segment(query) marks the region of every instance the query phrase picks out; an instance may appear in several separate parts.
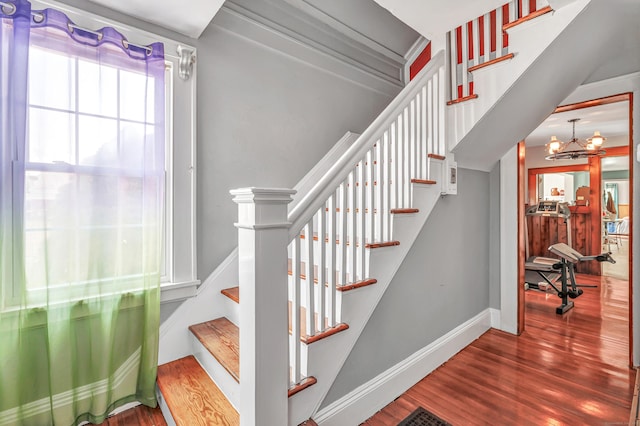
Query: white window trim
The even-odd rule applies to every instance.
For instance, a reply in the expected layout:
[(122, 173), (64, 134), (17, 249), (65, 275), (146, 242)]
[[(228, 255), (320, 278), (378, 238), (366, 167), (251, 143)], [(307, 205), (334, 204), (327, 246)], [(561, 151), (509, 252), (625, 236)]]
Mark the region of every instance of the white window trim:
[(197, 277), (196, 236), (196, 95), (197, 67), (194, 62), (191, 77), (187, 80), (180, 79), (178, 70), (180, 61), (179, 47), (190, 49), (196, 54), (195, 47), (149, 32), (123, 24), (77, 8), (50, 0), (31, 0), (33, 9), (53, 8), (62, 11), (77, 25), (91, 29), (107, 26), (112, 27), (121, 32), (132, 44), (147, 45), (158, 41), (163, 42), (168, 69), (167, 94), (173, 101), (168, 103), (172, 107), (167, 112), (167, 147), (166, 151), (167, 171), (167, 193), (165, 219), (167, 223), (165, 249), (165, 275), (161, 282), (161, 303), (186, 299), (195, 296), (197, 287), (200, 283)]

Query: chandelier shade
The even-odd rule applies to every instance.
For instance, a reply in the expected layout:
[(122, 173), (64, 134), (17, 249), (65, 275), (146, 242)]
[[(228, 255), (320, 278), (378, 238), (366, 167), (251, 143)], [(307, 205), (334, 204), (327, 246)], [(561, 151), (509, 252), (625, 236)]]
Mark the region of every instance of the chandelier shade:
[(599, 156), (606, 154), (602, 147), (606, 138), (601, 135), (599, 131), (595, 131), (593, 136), (582, 141), (575, 137), (575, 124), (581, 118), (575, 118), (567, 121), (572, 124), (572, 137), (569, 141), (565, 142), (558, 140), (556, 136), (552, 136), (550, 141), (546, 145), (548, 155), (544, 158), (548, 160), (569, 159), (575, 159)]

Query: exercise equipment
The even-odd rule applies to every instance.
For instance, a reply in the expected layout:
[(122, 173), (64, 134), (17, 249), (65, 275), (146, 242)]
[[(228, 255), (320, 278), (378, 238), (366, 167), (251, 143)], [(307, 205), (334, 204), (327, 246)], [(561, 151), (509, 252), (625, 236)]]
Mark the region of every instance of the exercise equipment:
[(583, 294), (583, 290), (576, 285), (575, 280), (575, 264), (584, 261), (596, 260), (600, 262), (606, 261), (615, 264), (616, 262), (611, 256), (611, 252), (605, 252), (595, 255), (584, 256), (580, 253), (564, 243), (557, 243), (549, 246), (549, 251), (559, 256), (561, 259), (556, 259), (556, 263), (552, 265), (552, 268), (560, 272), (561, 282), (561, 289), (557, 294), (562, 300), (562, 304), (556, 308), (556, 314), (562, 315), (574, 307), (573, 301), (569, 301), (568, 298), (574, 299)]
[[(560, 272), (552, 267), (558, 262), (558, 259), (539, 256), (529, 256), (529, 247), (527, 222), (525, 219), (525, 288), (543, 289), (539, 285), (545, 283), (551, 286), (557, 293), (561, 292), (555, 284), (560, 277)], [(555, 201), (545, 200), (538, 203), (527, 208), (525, 215), (530, 216), (556, 218), (560, 218), (564, 219), (567, 226), (567, 240), (570, 247), (571, 245), (571, 224), (570, 220), (571, 214), (567, 203)]]

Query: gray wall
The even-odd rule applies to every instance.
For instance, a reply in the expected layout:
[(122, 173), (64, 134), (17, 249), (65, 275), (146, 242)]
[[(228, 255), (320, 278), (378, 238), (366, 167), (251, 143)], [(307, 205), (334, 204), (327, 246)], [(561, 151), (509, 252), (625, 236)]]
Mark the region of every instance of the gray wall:
[[(246, 186), (291, 187), (348, 131), (362, 132), (391, 100), (393, 96), (369, 88), (365, 79), (358, 81), (337, 74), (334, 65), (320, 53), (307, 48), (305, 55), (313, 55), (314, 65), (300, 59), (297, 53), (286, 53), (281, 50), (287, 44), (272, 33), (220, 12), (198, 41), (198, 149), (197, 154), (198, 204), (197, 213), (198, 245), (198, 277), (203, 281), (237, 245), (237, 231), (233, 224), (237, 218), (237, 206), (232, 201), (229, 190)], [(278, 41), (278, 51), (262, 44)], [(328, 71), (322, 68), (322, 60), (334, 70)]]
[(446, 196), (439, 200), (417, 239), (371, 317), (323, 403), (323, 407), (335, 401), (432, 342), (489, 307), (489, 224), (490, 177), (489, 173), (464, 169), (459, 169), (458, 195)]

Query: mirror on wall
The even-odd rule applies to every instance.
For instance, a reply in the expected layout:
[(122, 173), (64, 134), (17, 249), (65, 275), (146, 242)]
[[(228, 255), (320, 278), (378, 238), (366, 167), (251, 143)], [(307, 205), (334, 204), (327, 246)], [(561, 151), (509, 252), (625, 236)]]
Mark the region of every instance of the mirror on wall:
[(603, 213), (614, 219), (628, 217), (629, 213), (630, 198), (629, 181), (628, 156), (618, 156), (614, 157), (606, 157), (601, 160), (602, 174), (602, 187), (603, 189), (602, 198)]
[(589, 172), (585, 171), (579, 171), (575, 172), (553, 173), (538, 174), (537, 177), (538, 182), (537, 187), (537, 196), (539, 201), (544, 200), (550, 200), (564, 202), (571, 204), (575, 204), (576, 196), (576, 190), (581, 187), (585, 186), (589, 187)]

